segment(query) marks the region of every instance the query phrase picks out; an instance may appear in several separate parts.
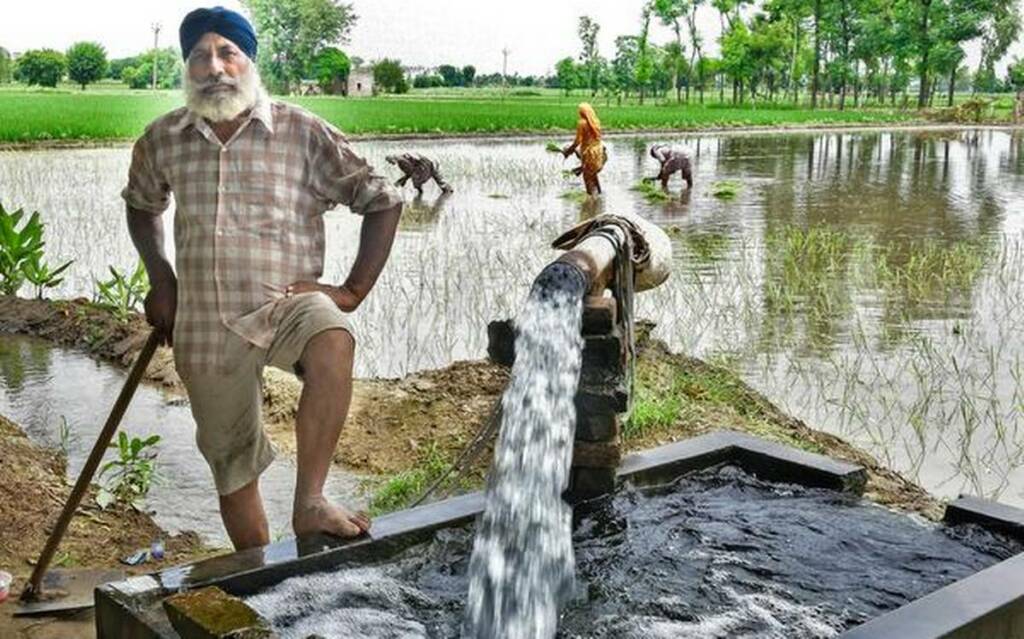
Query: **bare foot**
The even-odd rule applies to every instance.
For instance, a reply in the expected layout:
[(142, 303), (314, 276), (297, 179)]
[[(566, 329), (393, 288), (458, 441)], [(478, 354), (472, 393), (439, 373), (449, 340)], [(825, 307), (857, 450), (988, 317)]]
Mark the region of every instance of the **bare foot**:
[(296, 505), (293, 514), (293, 529), (297, 537), (317, 533), (325, 533), (345, 538), (357, 537), (368, 532), (371, 526), (370, 518), (365, 513), (359, 512), (354, 513), (341, 507), (333, 505), (322, 497), (301, 505)]

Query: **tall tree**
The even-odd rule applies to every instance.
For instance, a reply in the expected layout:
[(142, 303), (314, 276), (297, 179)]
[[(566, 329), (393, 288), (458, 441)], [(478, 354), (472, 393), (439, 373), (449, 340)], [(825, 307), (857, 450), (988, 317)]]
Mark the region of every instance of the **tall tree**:
[(85, 90), (86, 86), (103, 78), (107, 71), (107, 63), (106, 52), (103, 46), (94, 42), (80, 42), (71, 46), (66, 53), (69, 78)]
[(0, 46), (0, 84), (10, 83), (13, 79), (11, 54), (4, 48)]
[(575, 89), (581, 87), (581, 77), (580, 68), (572, 57), (565, 57), (556, 64), (556, 71), (558, 86), (568, 95)]
[(587, 85), (591, 91), (591, 97), (597, 94), (600, 83), (599, 49), (597, 39), (600, 28), (599, 24), (588, 16), (580, 16), (578, 26), (578, 34), (582, 44), (581, 56), (586, 78)]
[(829, 66), (831, 84), (839, 91), (839, 110), (844, 110), (849, 86), (855, 74), (852, 48), (859, 35), (859, 22), (855, 0), (836, 0), (829, 3), (826, 12), (826, 32), (830, 47), (834, 54)]
[(28, 50), (15, 60), (15, 79), (30, 85), (37, 85), (51, 87), (56, 87), (66, 71), (66, 63), (65, 56), (58, 51), (50, 49)]
[(992, 90), (995, 79), (995, 66), (998, 61), (1003, 58), (1011, 45), (1019, 37), (1021, 30), (1021, 10), (1018, 0), (992, 0), (992, 10), (986, 14), (982, 25), (981, 48), (981, 54), (975, 82), (975, 90), (979, 90), (979, 80), (990, 83), (988, 90)]
[(120, 74), (121, 79), (132, 89), (143, 89), (151, 87), (154, 63), (157, 67), (158, 87), (164, 89), (179, 88), (182, 82), (184, 67), (180, 54), (176, 49), (168, 47), (156, 50), (150, 50), (134, 59), (135, 64), (123, 67)]
[(1008, 75), (1007, 81), (1011, 88), (1015, 91), (1016, 95), (1013, 118), (1015, 123), (1019, 124), (1024, 116), (1024, 61), (1015, 57), (1007, 69)]
[(742, 103), (745, 98), (745, 91), (754, 71), (750, 53), (751, 41), (750, 31), (743, 20), (734, 20), (723, 36), (720, 43), (723, 71), (732, 79), (734, 88), (733, 97), (733, 103)]
[(697, 11), (705, 0), (690, 0), (690, 8), (686, 18), (691, 44), (691, 51), (690, 62), (687, 69), (687, 100), (689, 100), (690, 85), (696, 57), (696, 66), (698, 73), (699, 100), (702, 104), (704, 100), (705, 68), (702, 46), (703, 42), (697, 22)]
[(446, 64), (438, 67), (438, 73), (444, 80), (445, 86), (450, 87), (460, 86), (462, 83), (461, 71), (453, 65)]
[(612, 63), (612, 76), (617, 91), (628, 96), (629, 91), (635, 87), (636, 69), (639, 56), (639, 39), (635, 36), (620, 36), (615, 39), (616, 55)]
[(812, 14), (812, 0), (769, 0), (765, 4), (765, 8), (776, 20), (785, 24), (790, 32), (789, 37), (790, 50), (789, 55), (787, 77), (788, 87), (792, 94), (792, 100), (795, 104), (799, 99), (800, 82), (802, 70), (800, 65), (804, 44), (805, 23)]
[[(680, 91), (679, 74), (685, 54), (685, 49), (683, 44), (681, 20), (688, 16), (691, 0), (653, 0), (653, 10), (664, 26), (671, 27), (675, 36), (675, 41), (672, 47), (665, 48), (669, 55), (669, 62), (672, 73), (671, 86), (675, 87), (678, 103), (682, 100)], [(687, 82), (687, 98), (689, 93), (689, 86), (690, 82), (688, 77)]]
[(399, 60), (386, 58), (374, 64), (373, 69), (374, 82), (376, 87), (385, 92), (401, 94), (408, 92), (408, 85), (404, 71)]
[(649, 34), (652, 6), (648, 4), (643, 7), (641, 25), (641, 32), (638, 38), (638, 52), (635, 73), (636, 84), (639, 89), (639, 101), (641, 105), (644, 103), (645, 93), (652, 79), (654, 72), (654, 62), (649, 40)]
[(357, 19), (351, 4), (342, 3), (337, 0), (242, 0), (242, 4), (249, 12), (260, 35), (260, 66), (273, 88), (286, 92), (311, 73), (312, 63), (316, 56), (323, 48), (347, 43), (350, 32)]
[(943, 0), (902, 0), (899, 6), (901, 25), (906, 35), (906, 40), (916, 56), (919, 85), (918, 96), (918, 108), (924, 108), (928, 104), (931, 86), (930, 80), (934, 62), (933, 57), (936, 40), (934, 27), (935, 9), (941, 7)]
[(818, 96), (820, 88), (821, 54), (821, 32), (822, 10), (822, 0), (813, 0), (813, 11), (814, 51), (812, 75), (812, 97), (811, 108), (814, 109), (818, 107)]
[(313, 74), (322, 92), (326, 94), (344, 94), (347, 90), (347, 82), (351, 69), (351, 62), (347, 55), (337, 47), (324, 47), (313, 61)]
[(476, 74), (476, 68), (472, 65), (467, 65), (462, 68), (461, 73), (463, 85), (468, 87), (473, 85)]

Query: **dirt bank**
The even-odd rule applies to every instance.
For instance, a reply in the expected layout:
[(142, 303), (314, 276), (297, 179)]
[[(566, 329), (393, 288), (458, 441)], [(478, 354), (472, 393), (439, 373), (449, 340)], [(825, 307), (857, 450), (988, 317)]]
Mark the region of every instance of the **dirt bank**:
[[(65, 459), (55, 452), (43, 449), (30, 442), (18, 426), (0, 416), (0, 568), (16, 576), (12, 599), (0, 606), (0, 637), (75, 637), (92, 635), (87, 613), (72, 621), (58, 624), (36, 620), (16, 620), (12, 618), (16, 596), (25, 582), (70, 491), (66, 476)], [(112, 506), (104, 510), (96, 506), (94, 489), (87, 495), (72, 521), (52, 565), (65, 568), (118, 567), (133, 573), (149, 572), (172, 565), (193, 561), (210, 553), (193, 533), (169, 535), (155, 524), (150, 516), (122, 506)], [(118, 561), (141, 548), (147, 548), (155, 538), (164, 540), (166, 555), (163, 561), (130, 568)]]
[[(336, 462), (355, 471), (380, 475), (399, 473), (422, 465), (426, 458), (452, 460), (471, 439), (490, 414), (508, 380), (508, 369), (483, 361), (456, 363), (442, 370), (418, 372), (403, 379), (356, 380), (350, 418), (337, 449)], [(660, 342), (644, 340), (639, 347), (638, 383), (657, 397), (672, 397), (678, 404), (668, 418), (652, 426), (628, 431), (624, 442), (627, 450), (638, 450), (726, 427), (864, 465), (869, 471), (868, 496), (880, 503), (937, 517), (942, 512), (938, 502), (915, 484), (882, 467), (866, 453), (831, 435), (818, 431), (789, 416), (729, 372), (689, 357), (672, 353)], [(147, 328), (142, 318), (134, 315), (128, 323), (118, 323), (108, 312), (83, 300), (49, 302), (0, 297), (0, 331), (30, 334), (84, 350), (97, 357), (127, 367), (145, 339)], [(266, 374), (264, 413), (268, 431), (281, 452), (294, 452), (293, 422), (301, 387), (295, 376), (269, 368)], [(161, 349), (145, 378), (175, 393), (182, 393), (169, 350)]]
[[(418, 463), (424, 450), (433, 443), (442, 452), (460, 449), (479, 425), (506, 384), (507, 371), (484, 362), (457, 363), (445, 369), (414, 374), (400, 380), (355, 380), (349, 419), (338, 447), (336, 462), (360, 473), (389, 474), (410, 468)], [(126, 322), (118, 322), (109, 312), (85, 300), (55, 301), (29, 300), (0, 296), (0, 331), (35, 336), (84, 351), (97, 358), (128, 368), (146, 339), (149, 329), (141, 315), (134, 315)], [(288, 455), (294, 451), (294, 420), (302, 385), (294, 375), (268, 367), (264, 376), (264, 418), (268, 431), (279, 450)], [(170, 349), (160, 347), (143, 379), (183, 398), (185, 391), (176, 373)]]
[[(724, 134), (775, 133), (786, 134), (835, 130), (854, 132), (860, 130), (912, 131), (917, 130), (971, 130), (978, 129), (1011, 130), (1021, 128), (1011, 123), (1000, 121), (962, 124), (932, 121), (924, 118), (899, 121), (818, 123), (814, 124), (799, 123), (764, 125), (713, 126), (703, 127), (616, 129), (606, 130), (604, 134), (609, 137), (619, 137), (694, 134), (720, 135)], [(396, 134), (378, 133), (352, 134), (347, 136), (350, 140), (359, 142), (380, 141), (470, 141), (549, 140), (554, 136), (563, 136), (572, 133), (568, 128), (547, 130), (513, 130), (502, 132), (485, 132), (406, 133)], [(0, 142), (0, 151), (45, 150), (63, 150), (128, 147), (135, 141), (131, 138), (113, 138), (98, 140), (43, 140), (23, 142)]]

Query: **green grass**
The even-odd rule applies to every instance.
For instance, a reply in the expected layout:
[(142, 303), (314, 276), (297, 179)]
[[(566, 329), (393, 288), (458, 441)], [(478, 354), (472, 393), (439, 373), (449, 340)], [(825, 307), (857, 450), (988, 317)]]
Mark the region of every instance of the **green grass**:
[[(582, 98), (544, 93), (538, 96), (511, 96), (504, 100), (492, 92), (465, 91), (454, 93), (415, 93), (407, 96), (352, 99), (325, 96), (288, 99), (318, 114), (349, 134), (445, 134), (571, 131), (576, 122), (574, 105)], [(25, 142), (55, 140), (112, 140), (136, 138), (154, 118), (182, 104), (180, 91), (130, 91), (106, 85), (83, 92), (71, 89), (35, 90), (12, 87), (0, 88), (0, 142)], [(817, 110), (781, 105), (736, 106), (730, 105), (680, 105), (673, 102), (619, 105), (598, 100), (595, 104), (607, 130), (638, 131), (648, 129), (693, 129), (748, 126), (789, 126), (912, 121), (913, 113), (877, 108), (854, 110)]]
[(390, 478), (382, 481), (375, 489), (369, 503), (369, 510), (371, 517), (408, 507), (416, 499), (434, 482), (449, 469), (450, 464), (434, 445), (426, 450), (417, 466), (396, 474)]
[(666, 429), (672, 426), (680, 416), (682, 408), (682, 400), (674, 394), (674, 390), (667, 392), (659, 392), (648, 387), (642, 383), (638, 383), (635, 388), (635, 395), (632, 413), (623, 427), (623, 435), (626, 440), (638, 437), (652, 430), (659, 429)]

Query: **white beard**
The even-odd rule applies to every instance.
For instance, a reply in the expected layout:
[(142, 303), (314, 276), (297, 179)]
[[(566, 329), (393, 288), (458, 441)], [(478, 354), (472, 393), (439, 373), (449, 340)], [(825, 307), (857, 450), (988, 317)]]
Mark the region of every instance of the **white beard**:
[[(209, 82), (197, 83), (192, 81), (187, 70), (184, 75), (183, 84), (187, 108), (197, 115), (215, 123), (233, 120), (240, 114), (262, 100), (268, 99), (255, 65), (250, 65), (249, 69), (233, 83), (235, 90), (208, 94), (202, 90)], [(231, 78), (226, 78), (225, 83), (231, 83)]]

